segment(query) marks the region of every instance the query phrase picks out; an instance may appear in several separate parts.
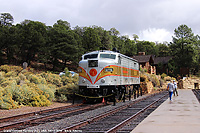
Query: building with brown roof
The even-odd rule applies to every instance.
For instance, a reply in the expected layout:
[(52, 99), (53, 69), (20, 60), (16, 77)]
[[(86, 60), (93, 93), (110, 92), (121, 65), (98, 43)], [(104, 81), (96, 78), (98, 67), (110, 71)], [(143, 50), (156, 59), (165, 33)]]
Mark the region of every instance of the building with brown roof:
[(145, 55), (145, 52), (139, 52), (138, 55), (132, 56), (132, 58), (136, 59), (142, 68), (147, 70), (148, 73), (153, 74), (160, 73), (158, 74), (167, 73), (168, 75), (168, 67), (167, 65), (170, 59), (172, 59), (172, 56), (162, 57), (155, 57), (155, 55)]
[(167, 56), (165, 57), (156, 57), (154, 60), (154, 66), (156, 66), (156, 73), (162, 74), (163, 73), (164, 73), (168, 74), (169, 72), (168, 67), (168, 63), (170, 60), (170, 59), (174, 58), (171, 56)]
[(154, 60), (155, 56), (153, 55), (145, 55), (145, 52), (139, 52), (139, 55), (133, 56), (131, 57), (133, 58), (137, 60), (138, 60), (138, 62), (142, 68), (147, 70), (148, 73), (152, 74), (156, 74), (156, 67), (154, 65)]

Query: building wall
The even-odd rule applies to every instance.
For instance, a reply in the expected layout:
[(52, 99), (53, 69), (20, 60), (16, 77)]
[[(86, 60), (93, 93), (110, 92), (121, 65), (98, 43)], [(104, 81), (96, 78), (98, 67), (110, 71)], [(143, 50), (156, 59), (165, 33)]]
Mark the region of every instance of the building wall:
[(147, 63), (141, 63), (140, 66), (144, 69), (146, 69), (148, 73), (152, 74), (156, 74), (156, 66), (151, 66), (149, 62), (145, 62)]

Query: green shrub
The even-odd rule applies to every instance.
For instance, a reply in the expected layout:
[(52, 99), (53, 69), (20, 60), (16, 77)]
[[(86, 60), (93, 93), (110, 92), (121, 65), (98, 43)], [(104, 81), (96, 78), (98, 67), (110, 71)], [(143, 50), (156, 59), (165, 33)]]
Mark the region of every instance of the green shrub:
[(40, 84), (40, 80), (39, 80), (38, 76), (34, 75), (31, 74), (29, 77), (30, 82), (37, 84)]
[(18, 103), (24, 105), (29, 105), (33, 100), (34, 102), (34, 97), (36, 97), (38, 95), (37, 92), (36, 92), (31, 88), (25, 84), (24, 83), (21, 87), (20, 85), (19, 91), (16, 91), (15, 95), (16, 101), (20, 102)]
[(68, 84), (73, 82), (71, 77), (66, 76), (62, 75), (64, 76), (61, 76), (61, 80), (64, 86)]
[(141, 73), (140, 76), (140, 82), (148, 82), (148, 79), (147, 75)]
[(0, 67), (0, 71), (3, 71), (7, 73), (7, 72), (11, 71), (11, 68), (7, 65), (1, 65)]
[(35, 106), (39, 107), (44, 106), (48, 106), (52, 103), (43, 95), (38, 95), (34, 97), (33, 100), (29, 105), (31, 106)]
[(1, 83), (1, 87), (5, 87), (10, 86), (13, 82), (14, 80), (11, 78), (7, 78)]
[[(9, 96), (5, 95), (3, 98), (3, 102), (6, 104), (2, 104), (9, 106), (7, 107), (3, 106), (4, 109), (16, 108), (20, 106), (19, 105), (39, 106), (46, 106), (50, 105), (50, 101), (48, 100), (46, 96), (48, 96), (50, 99), (50, 95), (45, 92), (45, 94), (43, 91), (36, 87), (31, 83), (29, 85), (31, 86), (27, 86), (27, 84), (23, 84), (22, 86), (17, 85), (14, 81), (10, 86), (7, 86), (4, 90), (4, 94), (9, 94)], [(42, 94), (43, 92), (44, 94), (44, 95)], [(41, 95), (40, 93), (41, 90)], [(10, 106), (7, 105), (9, 105), (10, 103)]]
[(24, 69), (22, 67), (18, 66), (10, 66), (11, 71), (14, 71), (18, 73), (22, 71)]
[(41, 92), (39, 91), (44, 92), (42, 91), (38, 88), (36, 87), (37, 88), (32, 87), (34, 86), (30, 87), (26, 85), (23, 85), (20, 87), (21, 91), (20, 90), (21, 94), (19, 98), (22, 98), (17, 101), (21, 101), (23, 103), (20, 103), (24, 105), (35, 106), (46, 106), (50, 105), (50, 101), (47, 99), (45, 95), (39, 93)]
[(16, 77), (17, 76), (17, 72), (11, 71), (10, 71), (6, 73), (5, 76), (6, 77)]
[[(51, 101), (58, 100), (56, 101), (64, 102), (71, 98), (73, 93), (79, 92), (78, 91), (78, 75), (72, 76), (69, 72), (69, 75), (67, 74), (60, 77), (58, 74), (53, 74), (49, 72), (47, 73), (44, 72), (39, 74), (34, 74), (35, 71), (33, 69), (30, 71), (31, 68), (23, 70), (22, 68), (17, 66), (13, 66), (3, 65), (4, 66), (0, 66), (0, 108), (3, 109), (19, 108), (21, 105), (36, 106), (47, 106), (51, 104)], [(64, 70), (68, 71), (68, 68)]]
[(2, 110), (3, 109), (4, 109), (8, 110), (12, 108), (12, 105), (11, 104), (6, 102), (2, 102), (0, 106)]
[(155, 87), (159, 87), (160, 86), (160, 82), (157, 76), (158, 75), (152, 74), (151, 76), (151, 80), (154, 86)]
[(59, 75), (50, 73), (41, 73), (40, 76), (46, 79), (47, 82), (55, 85), (58, 87), (61, 87), (62, 85), (61, 79)]
[(31, 83), (40, 84), (47, 84), (45, 78), (44, 78), (37, 74), (36, 75), (34, 74), (29, 73), (27, 74), (26, 75), (26, 76)]
[(145, 73), (141, 73), (140, 76), (140, 81), (142, 82), (146, 82), (151, 81), (153, 83), (154, 87), (160, 87), (161, 86), (160, 81), (157, 75), (153, 74)]
[(57, 97), (57, 101), (60, 102), (67, 102), (68, 100), (66, 96), (62, 94), (60, 95), (62, 96)]
[(161, 75), (162, 80), (163, 79), (168, 76), (164, 73)]
[(68, 76), (68, 78), (71, 74), (68, 69), (69, 68), (65, 68), (64, 70), (65, 72), (65, 76)]
[(78, 74), (76, 74), (72, 77), (70, 73), (69, 76), (62, 75), (61, 78), (61, 80), (63, 84), (63, 86), (70, 84), (74, 83), (72, 84), (78, 84), (78, 78), (79, 80)]
[(8, 72), (13, 71), (18, 73), (22, 71), (24, 69), (22, 67), (16, 66), (2, 65), (0, 67), (0, 71), (3, 71), (7, 73)]
[(164, 80), (162, 78), (160, 81), (160, 86), (163, 86), (164, 84)]
[(74, 84), (78, 84), (79, 80), (79, 76), (80, 75), (76, 74), (72, 77), (72, 80)]
[(4, 78), (5, 72), (0, 72), (0, 85), (4, 80)]
[(50, 88), (46, 85), (42, 84), (38, 84), (38, 88), (43, 91), (42, 95), (46, 96), (47, 99), (51, 101), (53, 101), (55, 96), (54, 97), (55, 89)]
[(72, 99), (73, 93), (78, 93), (78, 85), (76, 85), (72, 83), (73, 84), (69, 84), (59, 88), (58, 90), (57, 88), (55, 95), (56, 93), (56, 99), (60, 99), (58, 98), (62, 95), (64, 95), (68, 98), (66, 99)]
[(19, 76), (20, 80), (25, 80), (26, 78), (27, 77), (23, 74), (21, 73), (17, 76)]
[(17, 102), (12, 99), (12, 94), (7, 92), (5, 93), (4, 91), (4, 94), (1, 99), (1, 105), (0, 106), (2, 109), (6, 109), (17, 108), (19, 107)]
[(164, 76), (164, 81), (170, 81), (172, 78), (169, 76), (165, 77)]

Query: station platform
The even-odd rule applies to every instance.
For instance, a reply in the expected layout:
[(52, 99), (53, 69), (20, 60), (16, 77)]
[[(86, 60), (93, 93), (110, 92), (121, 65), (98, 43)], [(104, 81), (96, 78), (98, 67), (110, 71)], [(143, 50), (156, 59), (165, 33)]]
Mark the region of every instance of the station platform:
[(179, 96), (174, 96), (172, 97), (173, 101), (171, 103), (169, 99), (169, 98), (154, 111), (136, 127), (131, 133), (200, 133), (200, 104), (197, 99), (192, 90), (182, 90), (178, 89)]

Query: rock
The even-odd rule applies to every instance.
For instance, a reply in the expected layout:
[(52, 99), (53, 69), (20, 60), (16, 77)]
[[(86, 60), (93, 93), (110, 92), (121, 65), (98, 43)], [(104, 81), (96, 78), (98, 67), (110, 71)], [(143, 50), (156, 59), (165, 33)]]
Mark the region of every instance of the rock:
[(184, 79), (180, 79), (178, 82), (178, 89), (200, 89), (200, 78), (195, 78), (197, 77), (193, 78), (195, 77), (188, 77), (183, 80)]

